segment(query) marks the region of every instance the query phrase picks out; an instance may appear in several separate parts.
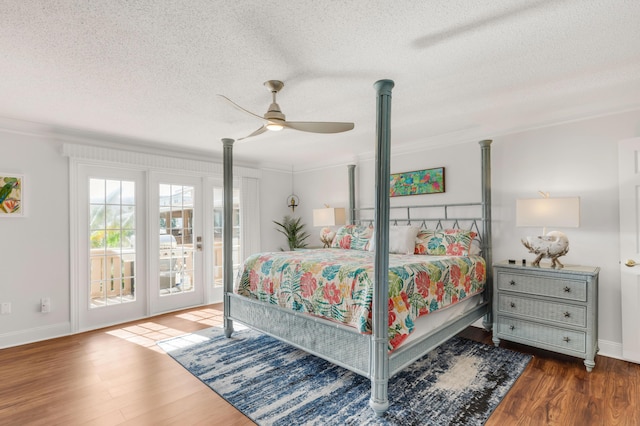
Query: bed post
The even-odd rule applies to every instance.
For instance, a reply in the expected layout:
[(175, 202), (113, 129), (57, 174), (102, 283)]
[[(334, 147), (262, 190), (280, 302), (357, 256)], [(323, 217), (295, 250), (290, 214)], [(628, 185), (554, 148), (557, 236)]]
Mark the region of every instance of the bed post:
[(233, 291), (233, 285), (232, 240), (232, 218), (233, 198), (232, 194), (233, 190), (233, 146), (234, 140), (227, 138), (222, 139), (223, 147), (223, 291), (224, 297), (223, 301), (224, 309), (224, 333), (227, 338), (231, 337), (233, 331), (233, 322), (230, 318), (230, 300), (229, 296)]
[(376, 230), (375, 237), (374, 272), (374, 283), (372, 307), (372, 325), (373, 329), (371, 339), (370, 361), (371, 395), (369, 404), (376, 414), (380, 417), (389, 407), (388, 394), (389, 367), (388, 350), (388, 311), (389, 289), (388, 277), (389, 259), (388, 244), (389, 228), (390, 147), (391, 90), (395, 87), (393, 80), (379, 80), (374, 85), (377, 91), (377, 135), (375, 169), (375, 184), (376, 188), (374, 226)]
[(483, 140), (479, 142), (481, 146), (482, 182), (482, 202), (483, 234), (482, 238), (483, 244), (483, 256), (486, 262), (486, 276), (485, 301), (489, 303), (489, 309), (483, 320), (483, 325), (486, 330), (491, 330), (493, 322), (492, 317), (492, 310), (493, 280), (492, 257), (491, 202), (491, 158), (490, 156), (492, 140)]
[(346, 167), (348, 167), (349, 196), (349, 224), (355, 224), (355, 191), (355, 164), (350, 164)]

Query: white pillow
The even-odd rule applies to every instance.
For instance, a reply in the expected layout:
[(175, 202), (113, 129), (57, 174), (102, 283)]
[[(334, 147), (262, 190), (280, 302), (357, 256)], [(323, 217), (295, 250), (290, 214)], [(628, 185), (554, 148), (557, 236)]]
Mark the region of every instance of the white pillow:
[(472, 239), (471, 245), (469, 251), (469, 255), (476, 256), (481, 254), (481, 250), (480, 245), (478, 241), (474, 239), (473, 241)]
[[(420, 229), (418, 227), (410, 226), (391, 226), (389, 229), (389, 253), (406, 254), (414, 254), (415, 248), (415, 240)], [(369, 251), (375, 251), (375, 230), (369, 242)]]

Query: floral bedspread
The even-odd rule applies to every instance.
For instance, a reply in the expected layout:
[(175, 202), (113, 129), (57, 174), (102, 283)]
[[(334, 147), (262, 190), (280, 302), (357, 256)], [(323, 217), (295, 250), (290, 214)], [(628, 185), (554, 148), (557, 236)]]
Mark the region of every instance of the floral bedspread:
[[(374, 268), (374, 252), (330, 248), (326, 249), (260, 253), (250, 256), (239, 272), (235, 285), (235, 292), (240, 295), (299, 311), (320, 316), (354, 327), (361, 333), (372, 333), (372, 307)], [(389, 350), (394, 350), (407, 338), (414, 328), (414, 321), (417, 317), (446, 307), (483, 290), (486, 276), (486, 264), (480, 256), (426, 256), (389, 254)]]

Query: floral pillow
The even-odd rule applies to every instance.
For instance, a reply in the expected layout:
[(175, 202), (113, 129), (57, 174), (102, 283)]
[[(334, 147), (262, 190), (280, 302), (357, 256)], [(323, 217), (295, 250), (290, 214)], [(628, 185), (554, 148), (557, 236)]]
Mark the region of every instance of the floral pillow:
[(464, 256), (468, 256), (472, 242), (477, 234), (473, 231), (458, 229), (446, 229), (442, 230), (423, 230), (419, 232), (416, 238), (415, 250), (414, 254), (429, 255), (441, 255)]
[(357, 250), (364, 250), (368, 243), (373, 233), (373, 227), (369, 227), (361, 225), (347, 225), (340, 227), (333, 239), (331, 246), (333, 248), (337, 248)]

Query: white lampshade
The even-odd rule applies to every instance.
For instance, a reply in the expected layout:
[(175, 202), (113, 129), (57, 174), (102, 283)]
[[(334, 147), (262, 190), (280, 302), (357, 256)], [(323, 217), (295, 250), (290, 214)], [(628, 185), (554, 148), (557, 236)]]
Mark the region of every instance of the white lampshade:
[(329, 226), (344, 225), (346, 222), (346, 213), (344, 208), (324, 208), (320, 209), (313, 209), (313, 226)]
[(516, 202), (516, 226), (521, 227), (579, 227), (580, 217), (580, 201), (579, 197), (572, 197), (568, 198), (552, 198), (518, 199)]

